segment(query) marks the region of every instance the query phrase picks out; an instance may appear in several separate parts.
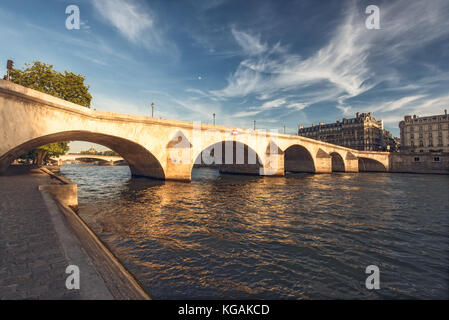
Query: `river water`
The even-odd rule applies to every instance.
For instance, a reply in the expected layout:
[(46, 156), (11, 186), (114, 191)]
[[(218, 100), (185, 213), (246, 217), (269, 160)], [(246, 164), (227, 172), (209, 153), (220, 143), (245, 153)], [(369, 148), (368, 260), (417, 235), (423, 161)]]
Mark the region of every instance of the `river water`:
[[(192, 183), (155, 181), (143, 178), (131, 179), (128, 166), (110, 167), (67, 165), (61, 167), (62, 174), (79, 185), (80, 215), (155, 299), (364, 299), (449, 298), (449, 177), (442, 175), (423, 175), (378, 173), (288, 174), (284, 177), (267, 177), (219, 175), (217, 171), (209, 168), (193, 169)], [(366, 269), (370, 265), (376, 265), (380, 271), (380, 290), (368, 290), (365, 285)]]

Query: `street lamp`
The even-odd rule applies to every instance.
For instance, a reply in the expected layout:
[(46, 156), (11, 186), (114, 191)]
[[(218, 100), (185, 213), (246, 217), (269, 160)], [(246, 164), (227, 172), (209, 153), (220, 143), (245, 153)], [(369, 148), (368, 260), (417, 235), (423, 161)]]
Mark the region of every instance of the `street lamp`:
[(9, 80), (10, 76), (10, 72), (13, 68), (14, 62), (11, 60), (7, 60), (7, 73), (6, 80)]
[(216, 114), (214, 112), (213, 114), (213, 124), (215, 127), (215, 118)]
[(284, 135), (286, 132), (286, 126), (284, 124), (283, 129), (284, 133), (283, 131)]
[(152, 110), (152, 117), (154, 117), (154, 103), (151, 104)]
[(256, 130), (256, 120), (254, 120), (254, 130)]

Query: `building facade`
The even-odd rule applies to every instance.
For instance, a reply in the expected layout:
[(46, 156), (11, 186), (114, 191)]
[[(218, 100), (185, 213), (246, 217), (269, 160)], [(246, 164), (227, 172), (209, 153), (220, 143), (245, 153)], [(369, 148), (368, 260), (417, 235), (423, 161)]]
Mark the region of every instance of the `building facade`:
[(336, 121), (335, 123), (327, 124), (322, 123), (308, 127), (299, 126), (298, 135), (358, 150), (375, 151), (397, 151), (398, 147), (397, 142), (388, 131), (383, 128), (383, 121), (375, 119), (371, 112), (367, 113), (357, 113), (355, 118), (348, 119), (344, 118), (340, 121)]
[(449, 117), (446, 110), (444, 110), (444, 114), (439, 115), (419, 117), (415, 115), (412, 116), (408, 115), (404, 117), (404, 120), (399, 123), (401, 143), (401, 152), (410, 153), (445, 153), (449, 152)]

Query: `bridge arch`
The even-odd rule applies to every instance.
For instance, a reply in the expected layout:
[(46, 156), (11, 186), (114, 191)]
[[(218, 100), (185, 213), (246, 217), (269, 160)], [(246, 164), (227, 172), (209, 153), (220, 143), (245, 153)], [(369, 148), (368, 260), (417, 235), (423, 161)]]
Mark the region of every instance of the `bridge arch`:
[(13, 160), (33, 149), (51, 143), (63, 141), (86, 141), (106, 146), (121, 155), (127, 162), (133, 176), (142, 176), (160, 179), (165, 179), (165, 172), (160, 162), (149, 150), (137, 143), (120, 137), (88, 131), (65, 131), (43, 136), (29, 140), (15, 147), (4, 154), (0, 158), (0, 172), (6, 169)]
[(332, 172), (345, 172), (345, 165), (344, 158), (337, 152), (333, 152), (329, 154), (332, 157), (331, 162), (332, 160), (331, 166), (332, 164)]
[(194, 153), (191, 169), (192, 171), (195, 167), (208, 166), (212, 166), (218, 168), (221, 173), (241, 174), (252, 175), (260, 175), (263, 164), (262, 159), (257, 152), (246, 143), (236, 140), (224, 140), (212, 143), (200, 150)]
[(285, 149), (284, 154), (284, 170), (287, 172), (302, 172), (315, 173), (316, 169), (315, 162), (311, 152), (306, 148), (298, 144), (294, 144)]
[(387, 169), (384, 164), (379, 161), (372, 159), (363, 157), (359, 157), (358, 160), (359, 171), (364, 172), (387, 172)]

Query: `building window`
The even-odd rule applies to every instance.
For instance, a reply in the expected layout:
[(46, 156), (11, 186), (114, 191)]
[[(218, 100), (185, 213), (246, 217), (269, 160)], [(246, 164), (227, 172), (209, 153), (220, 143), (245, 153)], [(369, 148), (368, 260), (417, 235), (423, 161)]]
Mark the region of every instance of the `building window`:
[(434, 157), (434, 162), (440, 162), (440, 157)]
[(414, 162), (419, 162), (420, 160), (420, 158), (418, 157), (414, 157)]

